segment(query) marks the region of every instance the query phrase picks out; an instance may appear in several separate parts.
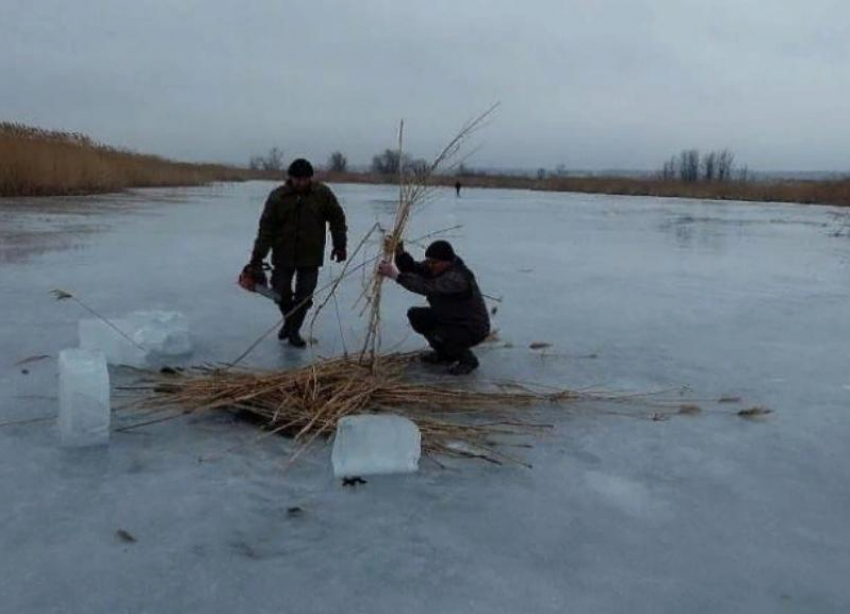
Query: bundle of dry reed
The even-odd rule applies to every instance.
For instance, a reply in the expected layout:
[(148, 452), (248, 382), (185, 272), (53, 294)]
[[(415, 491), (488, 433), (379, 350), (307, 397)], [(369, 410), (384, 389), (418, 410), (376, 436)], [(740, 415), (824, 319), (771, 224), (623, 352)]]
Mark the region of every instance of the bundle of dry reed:
[(551, 427), (516, 416), (517, 410), (547, 403), (568, 403), (581, 400), (611, 398), (602, 394), (564, 390), (544, 391), (516, 384), (496, 386), (488, 391), (411, 380), (406, 370), (417, 353), (382, 354), (379, 371), (374, 371), (370, 364), (347, 358), (326, 359), (298, 369), (269, 372), (229, 369), (197, 369), (186, 372), (168, 371), (131, 388), (151, 392), (137, 405), (153, 413), (130, 427), (166, 420), (189, 413), (217, 410), (244, 411), (269, 434), (281, 433), (293, 436), (298, 445), (291, 461), (319, 437), (333, 435), (339, 418), (358, 413), (393, 413), (407, 417), (417, 424), (422, 434), (423, 453), (430, 456), (443, 455), (481, 459), (498, 464), (508, 461), (526, 463), (504, 452), (504, 446), (517, 445), (511, 438)]

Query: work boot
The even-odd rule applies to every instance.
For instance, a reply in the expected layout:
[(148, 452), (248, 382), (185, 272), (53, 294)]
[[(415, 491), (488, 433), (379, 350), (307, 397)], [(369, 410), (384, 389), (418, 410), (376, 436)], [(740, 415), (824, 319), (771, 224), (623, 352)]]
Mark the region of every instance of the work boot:
[(306, 310), (300, 309), (290, 316), (289, 321), (288, 334), (289, 344), (295, 347), (302, 348), (307, 345), (306, 341), (300, 336), (300, 331), (306, 316)]
[(448, 372), (453, 375), (465, 375), (471, 373), (479, 366), (479, 362), (476, 356), (468, 349), (461, 354), (459, 359), (456, 363), (449, 367)]
[(277, 337), (280, 340), (284, 340), (288, 338), (290, 333), (289, 332), (289, 328), (287, 323), (284, 323), (278, 332)]
[(289, 335), (288, 340), (289, 344), (294, 347), (298, 348), (302, 348), (306, 347), (307, 343), (305, 339), (301, 337), (300, 333), (296, 331), (292, 331)]
[(429, 351), (420, 355), (420, 361), (426, 364), (435, 365), (443, 363), (454, 362), (449, 358), (437, 351)]
[(288, 336), (289, 344), (295, 347), (302, 348), (306, 347), (307, 343), (301, 336), (299, 330), (290, 330)]

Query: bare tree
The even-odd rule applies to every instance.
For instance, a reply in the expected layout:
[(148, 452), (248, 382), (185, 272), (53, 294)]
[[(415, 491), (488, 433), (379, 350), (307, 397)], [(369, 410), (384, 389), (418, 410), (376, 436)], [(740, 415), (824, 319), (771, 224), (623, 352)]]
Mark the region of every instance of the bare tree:
[(387, 149), (383, 153), (373, 156), (371, 167), (373, 172), (386, 175), (397, 174), (399, 171), (401, 157), (398, 151)]
[(679, 176), (682, 181), (687, 182), (696, 182), (699, 178), (699, 151), (695, 149), (691, 149), (682, 151), (679, 156)]
[(283, 170), (283, 153), (278, 147), (273, 147), (266, 156), (252, 156), (249, 161), (249, 168), (253, 170), (274, 171), (279, 171)]
[(348, 162), (346, 157), (343, 153), (336, 151), (331, 154), (327, 163), (329, 171), (340, 172), (346, 172)]
[(429, 167), (429, 163), (423, 159), (409, 159), (403, 161), (404, 165), (405, 163), (404, 170), (420, 175), (426, 173)]
[(408, 169), (411, 165), (411, 158), (406, 154), (399, 155), (397, 150), (386, 149), (384, 152), (373, 157), (371, 168), (373, 172), (385, 175), (390, 175), (397, 174), (400, 169)]
[(710, 152), (703, 157), (701, 163), (703, 180), (710, 183), (716, 179), (717, 159), (718, 155), (714, 152)]
[(279, 171), (283, 169), (283, 153), (278, 147), (273, 147), (269, 152), (265, 160), (265, 170), (270, 171)]
[(251, 156), (249, 162), (249, 169), (257, 171), (264, 169), (264, 158), (261, 156)]
[(717, 177), (718, 181), (728, 181), (732, 179), (734, 167), (734, 155), (729, 149), (724, 149), (717, 154)]
[[(702, 180), (708, 182), (717, 181), (721, 182), (742, 179), (734, 165), (734, 156), (730, 150), (713, 151), (701, 156), (697, 149), (687, 149), (672, 157), (663, 164), (658, 176), (663, 180), (679, 180), (685, 182), (696, 182)], [(747, 172), (742, 176), (747, 178)]]
[(663, 163), (662, 169), (660, 173), (662, 180), (671, 181), (676, 179), (678, 175), (678, 163), (677, 158), (674, 156), (667, 161)]

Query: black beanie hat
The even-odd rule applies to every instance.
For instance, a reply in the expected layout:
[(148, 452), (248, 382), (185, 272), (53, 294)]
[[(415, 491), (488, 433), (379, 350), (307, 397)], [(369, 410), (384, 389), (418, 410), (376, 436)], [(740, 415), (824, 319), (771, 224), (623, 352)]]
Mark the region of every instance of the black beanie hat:
[(453, 261), (455, 258), (455, 253), (450, 243), (444, 240), (436, 240), (426, 249), (425, 256), (428, 258), (444, 261)]
[(288, 168), (287, 173), (289, 177), (298, 178), (308, 178), (313, 176), (314, 170), (310, 162), (305, 159), (300, 158), (293, 161)]

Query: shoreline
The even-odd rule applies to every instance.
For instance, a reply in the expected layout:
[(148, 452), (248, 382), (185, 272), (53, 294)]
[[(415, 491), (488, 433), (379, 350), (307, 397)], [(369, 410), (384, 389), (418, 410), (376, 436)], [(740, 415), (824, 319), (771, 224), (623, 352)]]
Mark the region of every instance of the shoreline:
[[(182, 162), (107, 146), (96, 142), (82, 134), (44, 130), (29, 126), (0, 121), (0, 202), (6, 198), (45, 197), (61, 196), (65, 197), (116, 194), (139, 188), (171, 188), (203, 186), (218, 182), (242, 182), (252, 180), (284, 180), (285, 174), (279, 154), (275, 166), (245, 168), (226, 164)], [(546, 175), (542, 169), (539, 178), (494, 173), (466, 172), (456, 175), (432, 175), (433, 184), (451, 188), (458, 180), (463, 187), (511, 189), (598, 194), (757, 202), (776, 202), (850, 207), (850, 177), (824, 180), (776, 180), (686, 181), (662, 179), (658, 177), (583, 176)], [(397, 174), (324, 170), (317, 173), (317, 179), (327, 182), (376, 185), (397, 184)]]
[[(783, 203), (799, 205), (819, 205), (850, 208), (850, 179), (813, 181), (801, 180), (706, 182), (693, 182), (667, 181), (649, 178), (609, 177), (549, 177), (541, 179), (526, 177), (494, 174), (461, 176), (439, 175), (433, 177), (434, 185), (451, 189), (460, 180), (462, 188), (503, 189), (648, 197), (764, 203)], [(197, 165), (213, 175), (204, 177), (198, 172), (178, 178), (145, 180), (126, 185), (107, 184), (70, 187), (47, 185), (16, 191), (0, 191), (0, 204), (14, 199), (100, 196), (114, 194), (125, 194), (133, 189), (156, 188), (183, 188), (207, 186), (216, 183), (240, 183), (253, 180), (284, 182), (281, 173), (205, 165)], [(397, 185), (397, 176), (360, 172), (341, 172), (317, 171), (316, 179), (324, 182), (369, 185)]]
[[(698, 182), (694, 183), (618, 177), (555, 177), (540, 179), (502, 175), (478, 175), (465, 177), (447, 176), (434, 176), (434, 185), (451, 189), (458, 180), (463, 188), (527, 190), (534, 191), (687, 199), (696, 200), (735, 201), (754, 203), (780, 203), (798, 205), (817, 205), (839, 207), (850, 207), (850, 180), (808, 181), (760, 181), (713, 183)], [(20, 194), (6, 193), (0, 194), (0, 205), (18, 199), (65, 198), (127, 194), (132, 190), (150, 188), (184, 188), (208, 186), (217, 183), (241, 183), (249, 181), (269, 181), (282, 183), (285, 179), (270, 173), (253, 173), (248, 171), (245, 176), (230, 177), (200, 181), (172, 182), (143, 182), (137, 185), (88, 189), (28, 191)], [(397, 185), (397, 177), (368, 173), (334, 172), (318, 171), (315, 179), (328, 183), (364, 185)]]
[[(665, 181), (649, 178), (607, 177), (551, 177), (540, 179), (502, 175), (434, 176), (435, 185), (452, 188), (456, 181), (461, 181), (462, 188), (519, 189), (542, 191), (690, 199), (701, 200), (736, 201), (850, 207), (850, 180), (802, 181), (765, 181), (695, 182)], [(321, 172), (316, 175), (319, 180), (328, 182), (383, 185), (397, 183), (395, 176), (385, 176), (369, 173), (349, 173)]]

